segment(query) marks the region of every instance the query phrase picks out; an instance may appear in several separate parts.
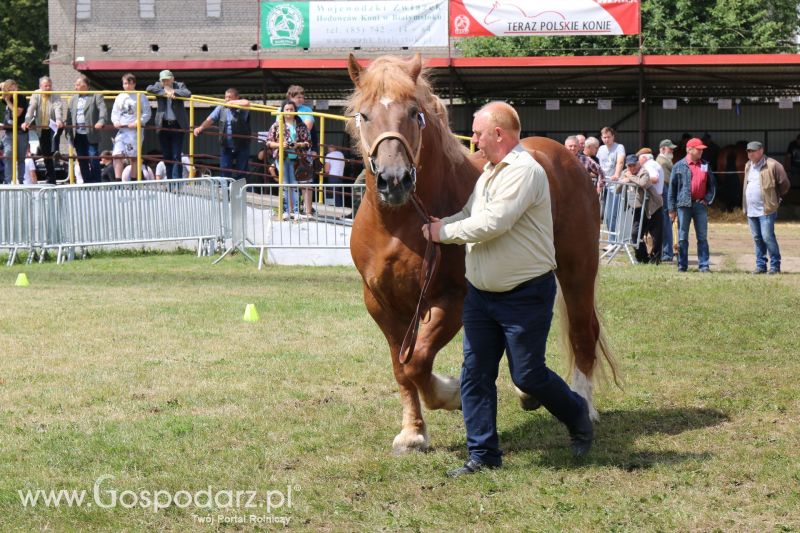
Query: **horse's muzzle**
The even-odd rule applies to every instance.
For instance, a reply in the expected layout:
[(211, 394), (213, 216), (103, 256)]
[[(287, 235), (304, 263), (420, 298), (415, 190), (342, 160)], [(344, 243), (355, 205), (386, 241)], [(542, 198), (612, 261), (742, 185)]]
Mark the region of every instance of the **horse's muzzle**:
[(399, 168), (395, 169), (385, 169), (379, 170), (376, 176), (376, 185), (377, 191), (382, 201), (391, 205), (401, 205), (407, 202), (410, 194), (414, 188), (415, 182), (413, 174), (413, 170), (406, 168)]

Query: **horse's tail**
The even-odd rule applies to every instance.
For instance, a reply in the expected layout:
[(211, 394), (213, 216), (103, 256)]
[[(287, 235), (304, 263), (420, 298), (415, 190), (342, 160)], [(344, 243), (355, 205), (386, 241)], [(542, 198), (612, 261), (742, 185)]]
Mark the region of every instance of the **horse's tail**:
[[(603, 324), (603, 319), (597, 307), (597, 288), (599, 277), (599, 270), (594, 281), (593, 307), (590, 327), (598, 332), (595, 348), (595, 357), (591, 375), (592, 381), (596, 381), (595, 377), (598, 373), (603, 381), (607, 381), (608, 377), (605, 367), (607, 365), (610, 370), (613, 381), (618, 387), (622, 388), (621, 378), (613, 352), (607, 338)], [(570, 324), (566, 302), (559, 286), (557, 304), (562, 352), (566, 355), (568, 363), (568, 378), (571, 379), (573, 370), (576, 366), (576, 353), (570, 338)], [(605, 361), (606, 365), (600, 364)]]

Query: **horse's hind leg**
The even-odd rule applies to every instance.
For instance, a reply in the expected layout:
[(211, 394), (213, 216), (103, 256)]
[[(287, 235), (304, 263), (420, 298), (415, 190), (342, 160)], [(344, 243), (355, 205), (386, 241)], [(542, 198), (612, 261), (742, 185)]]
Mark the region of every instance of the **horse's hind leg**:
[(562, 343), (568, 354), (571, 365), (573, 390), (585, 398), (589, 406), (590, 416), (595, 421), (599, 420), (599, 415), (593, 404), (593, 381), (597, 360), (597, 349), (600, 332), (600, 325), (596, 316), (594, 303), (595, 277), (582, 273), (558, 270), (560, 292), (558, 298), (559, 318)]

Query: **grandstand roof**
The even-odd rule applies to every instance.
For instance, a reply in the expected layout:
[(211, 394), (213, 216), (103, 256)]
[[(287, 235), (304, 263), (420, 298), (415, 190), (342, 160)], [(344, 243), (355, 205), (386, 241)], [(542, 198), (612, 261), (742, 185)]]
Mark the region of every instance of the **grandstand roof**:
[[(784, 54), (750, 54), (746, 55), (598, 56), (523, 57), (427, 57), (424, 62), (431, 70), (431, 79), (439, 96), (471, 99), (500, 98), (527, 100), (548, 99), (569, 100), (607, 98), (619, 100), (636, 100), (642, 95), (652, 98), (760, 97), (765, 98), (800, 96), (800, 55)], [(159, 70), (169, 68), (196, 93), (222, 94), (227, 87), (235, 86), (246, 95), (265, 95), (272, 99), (280, 98), (290, 84), (303, 85), (309, 98), (341, 99), (353, 88), (347, 72), (346, 50), (341, 57), (325, 59), (296, 57), (286, 58), (183, 60), (92, 60), (75, 63), (75, 69), (86, 73), (99, 88), (116, 89), (123, 72), (133, 71), (143, 79), (155, 79)]]

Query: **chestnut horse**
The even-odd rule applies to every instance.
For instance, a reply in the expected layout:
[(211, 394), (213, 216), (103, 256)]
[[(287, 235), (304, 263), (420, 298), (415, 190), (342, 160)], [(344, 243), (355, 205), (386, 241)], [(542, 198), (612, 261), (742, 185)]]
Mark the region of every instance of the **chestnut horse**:
[[(402, 428), (392, 444), (395, 453), (428, 448), (428, 435), (420, 398), (428, 409), (457, 409), (461, 408), (459, 379), (432, 373), (434, 357), (461, 329), (461, 312), (466, 291), (464, 246), (441, 245), (441, 263), (425, 297), (425, 313), (410, 360), (404, 365), (400, 360), (401, 345), (420, 296), (423, 256), (427, 244), (420, 230), (424, 222), (410, 200), (413, 192), (431, 216), (443, 217), (462, 210), (485, 163), (469, 154), (449, 129), (446, 107), (433, 93), (423, 71), (420, 55), (408, 60), (387, 55), (374, 60), (367, 69), (361, 67), (351, 53), (348, 68), (356, 89), (348, 101), (348, 114), (355, 116), (347, 125), (367, 168), (366, 193), (354, 222), (351, 238), (351, 255), (363, 279), (365, 306), (388, 340), (394, 375), (399, 385), (403, 413)], [(528, 138), (522, 142), (546, 171), (549, 180), (553, 214), (562, 333), (573, 371), (573, 388), (588, 400), (593, 419), (599, 415), (592, 405), (593, 380), (600, 355), (608, 362), (616, 382), (616, 369), (595, 309), (595, 294), (598, 269), (599, 205), (590, 179), (575, 157), (557, 142), (544, 138)], [(539, 403), (517, 390), (524, 408), (535, 409)]]

